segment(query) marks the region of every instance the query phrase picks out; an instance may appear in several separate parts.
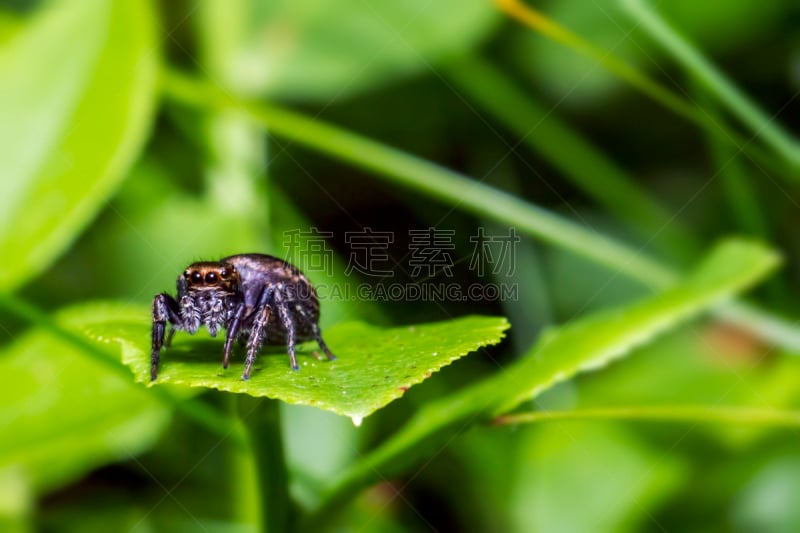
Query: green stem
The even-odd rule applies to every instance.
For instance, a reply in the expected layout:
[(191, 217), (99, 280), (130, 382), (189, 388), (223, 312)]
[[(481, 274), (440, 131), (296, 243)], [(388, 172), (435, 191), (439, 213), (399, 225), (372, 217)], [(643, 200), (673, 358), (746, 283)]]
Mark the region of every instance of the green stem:
[(294, 509), (288, 488), (289, 481), (283, 444), (280, 410), (280, 402), (271, 399), (257, 398), (241, 395), (240, 399), (239, 412), (248, 430), (259, 490), (260, 514), (259, 531), (280, 533), (292, 530), (292, 524)]
[(538, 411), (512, 414), (499, 416), (491, 422), (495, 425), (508, 425), (556, 421), (607, 420), (627, 420), (653, 422), (707, 423), (726, 423), (794, 427), (800, 427), (800, 412), (783, 410), (762, 409), (741, 407), (705, 407), (701, 406), (649, 407), (632, 406), (626, 407), (583, 409), (564, 411)]
[(240, 399), (241, 395), (215, 391), (216, 396), (226, 405), (230, 418), (238, 424), (245, 437), (243, 446), (227, 447), (226, 466), (228, 477), (227, 500), (230, 501), (231, 517), (238, 524), (251, 526), (258, 531), (262, 529), (262, 521), (260, 489), (254, 455), (253, 439), (244, 422), (240, 406)]
[[(46, 331), (78, 348), (82, 353), (116, 373), (128, 381), (132, 380), (133, 376), (129, 368), (120, 361), (118, 355), (109, 352), (82, 336), (62, 327), (46, 313), (27, 302), (12, 295), (0, 293), (0, 308)], [(180, 398), (164, 387), (157, 387), (148, 388), (148, 393), (192, 419), (200, 425), (224, 438), (230, 438), (240, 445), (244, 443), (244, 437), (238, 425), (234, 424), (226, 417), (199, 400)]]
[[(234, 107), (208, 109), (203, 123), (206, 153), (205, 172), (205, 198), (215, 212), (222, 213), (240, 228), (239, 233), (246, 233), (250, 242), (264, 241), (265, 249), (271, 248), (268, 228), (269, 210), (268, 180), (264, 173), (267, 166), (265, 150), (266, 136), (262, 128), (254, 126), (250, 120)], [(208, 76), (236, 93), (247, 80), (247, 75), (232, 67), (246, 40), (250, 3), (245, 0), (209, 0), (200, 4), (198, 10), (197, 39), (203, 66)]]
[[(279, 107), (238, 100), (219, 89), (170, 69), (162, 75), (163, 89), (167, 96), (183, 104), (202, 108), (235, 107), (246, 112), (250, 119), (272, 132), (311, 148), (369, 170), (391, 182), (434, 197), (457, 209), (463, 209), (498, 222), (511, 225), (522, 231), (596, 262), (653, 288), (662, 288), (672, 284), (679, 278), (678, 272), (662, 264), (638, 250), (581, 226), (546, 210), (460, 174), (345, 130)], [(730, 302), (716, 313), (743, 329), (793, 351), (800, 351), (800, 332), (796, 326), (764, 311), (740, 302)]]

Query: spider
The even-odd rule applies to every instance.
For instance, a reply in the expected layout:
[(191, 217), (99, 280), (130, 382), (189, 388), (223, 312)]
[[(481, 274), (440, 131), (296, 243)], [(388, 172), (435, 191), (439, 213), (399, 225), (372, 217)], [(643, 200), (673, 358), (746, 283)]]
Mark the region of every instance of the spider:
[[(226, 330), (222, 367), (228, 368), (233, 340), (246, 341), (247, 353), (242, 379), (248, 381), (258, 351), (262, 344), (286, 346), (292, 370), (298, 370), (295, 352), (295, 342), (314, 339), (330, 361), (336, 358), (324, 342), (319, 325), (319, 302), (314, 288), (301, 271), (291, 264), (273, 256), (261, 254), (243, 254), (230, 256), (214, 262), (196, 262), (188, 266), (177, 280), (177, 298), (165, 293), (156, 294), (152, 306), (151, 380), (156, 381), (161, 349), (169, 346), (176, 330), (181, 330), (193, 335), (203, 324), (213, 338), (221, 327)], [(165, 330), (167, 322), (171, 325), (165, 341)]]

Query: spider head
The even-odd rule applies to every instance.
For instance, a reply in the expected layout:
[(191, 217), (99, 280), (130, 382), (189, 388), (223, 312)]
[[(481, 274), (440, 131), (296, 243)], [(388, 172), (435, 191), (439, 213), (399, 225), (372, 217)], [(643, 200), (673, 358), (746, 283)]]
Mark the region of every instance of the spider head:
[(197, 262), (188, 266), (178, 280), (178, 291), (180, 310), (183, 324), (182, 328), (191, 333), (196, 332), (201, 325), (205, 325), (211, 336), (215, 336), (219, 328), (227, 327), (232, 314), (231, 306), (239, 300), (240, 275), (232, 265), (226, 262)]
[(225, 262), (196, 262), (186, 268), (182, 276), (183, 280), (179, 280), (179, 285), (185, 284), (187, 294), (194, 296), (209, 295), (224, 296), (233, 295), (238, 292), (240, 283), (240, 276), (233, 266)]

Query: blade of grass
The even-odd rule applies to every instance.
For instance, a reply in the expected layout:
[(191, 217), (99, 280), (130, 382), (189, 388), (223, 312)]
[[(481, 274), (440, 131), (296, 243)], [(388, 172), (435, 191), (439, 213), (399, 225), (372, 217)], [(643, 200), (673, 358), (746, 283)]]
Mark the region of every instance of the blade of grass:
[[(166, 96), (182, 104), (201, 108), (234, 106), (247, 112), (251, 119), (273, 133), (373, 172), (393, 183), (421, 192), (455, 207), (504, 224), (509, 224), (526, 233), (590, 259), (653, 288), (661, 288), (671, 285), (679, 278), (677, 271), (620, 242), (592, 231), (553, 213), (452, 171), (345, 130), (276, 106), (240, 101), (204, 82), (169, 69), (162, 75), (163, 89)], [(789, 323), (766, 311), (740, 302), (731, 302), (717, 312), (724, 319), (757, 336), (793, 351), (800, 351), (800, 330), (795, 323)]]
[(480, 57), (472, 56), (444, 66), (446, 74), (464, 93), (488, 111), (518, 136), (520, 140), (542, 156), (576, 186), (603, 206), (647, 237), (662, 232), (670, 252), (690, 255), (698, 250), (698, 246), (691, 246), (693, 236), (672, 219), (666, 209), (655, 200), (628, 174), (549, 109), (525, 93), (498, 69)]
[[(118, 355), (109, 352), (84, 337), (61, 326), (46, 313), (29, 303), (12, 295), (0, 293), (0, 308), (25, 321), (48, 332), (81, 350), (82, 353), (128, 380), (133, 381), (133, 375), (127, 366), (123, 365)], [(239, 425), (199, 400), (180, 398), (164, 387), (155, 387), (150, 390), (156, 397), (212, 432), (224, 438), (230, 438), (240, 445), (244, 444), (244, 436)]]
[(491, 422), (495, 425), (508, 425), (558, 421), (617, 420), (652, 422), (747, 424), (783, 427), (800, 427), (800, 412), (785, 410), (764, 409), (743, 407), (674, 406), (632, 406), (561, 411), (537, 411), (511, 414), (499, 416)]
[[(766, 114), (729, 80), (693, 46), (666, 23), (655, 10), (640, 0), (622, 0), (622, 5), (640, 24), (658, 44), (688, 71), (693, 75), (758, 137), (794, 167), (800, 166), (800, 144), (771, 117)], [(797, 179), (797, 173), (790, 173), (791, 178)]]
[(541, 12), (517, 0), (495, 0), (498, 7), (508, 15), (545, 36), (573, 50), (577, 53), (595, 61), (599, 64), (675, 113), (695, 123), (701, 123), (705, 121), (696, 108), (659, 84), (651, 78), (642, 73), (614, 55), (584, 39), (546, 16)]
[(222, 453), (226, 454), (224, 468), (227, 478), (223, 489), (229, 500), (230, 515), (236, 522), (251, 525), (259, 530), (262, 529), (260, 474), (257, 470), (253, 436), (245, 422), (251, 413), (240, 407), (241, 395), (220, 392), (215, 393), (221, 405), (232, 421), (240, 425), (244, 437), (242, 446), (222, 447)]
[(715, 121), (700, 109), (692, 105), (614, 55), (610, 52), (598, 47), (555, 22), (536, 9), (517, 0), (495, 0), (499, 8), (512, 18), (545, 36), (571, 49), (578, 54), (596, 61), (599, 65), (626, 82), (633, 87), (678, 115), (713, 134), (724, 133), (726, 139), (738, 149), (746, 152), (763, 166), (781, 175), (793, 175), (793, 165), (780, 165), (771, 155), (730, 129), (725, 129), (723, 124)]

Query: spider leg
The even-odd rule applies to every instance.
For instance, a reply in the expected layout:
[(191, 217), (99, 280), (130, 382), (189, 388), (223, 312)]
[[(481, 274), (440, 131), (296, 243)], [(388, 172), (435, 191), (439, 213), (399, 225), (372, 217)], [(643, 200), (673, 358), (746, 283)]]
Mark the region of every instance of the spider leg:
[(161, 293), (154, 298), (152, 306), (152, 338), (151, 361), (151, 381), (155, 381), (157, 377), (161, 349), (164, 345), (166, 324), (168, 320), (171, 325), (170, 334), (170, 341), (176, 325), (179, 326), (181, 322), (178, 303), (169, 295), (165, 293)]
[(336, 355), (332, 353), (332, 352), (326, 344), (322, 337), (321, 330), (318, 324), (312, 321), (311, 326), (313, 335), (319, 346), (325, 354), (328, 360), (332, 361), (337, 359)]
[(299, 369), (296, 359), (296, 331), (295, 324), (289, 312), (288, 305), (284, 300), (280, 291), (276, 291), (275, 297), (278, 314), (287, 333), (287, 349), (290, 360), (291, 367), (294, 371)]
[(239, 334), (241, 323), (245, 309), (244, 303), (239, 303), (236, 308), (230, 327), (228, 328), (224, 347), (223, 365), (222, 365), (225, 370), (229, 365), (230, 354), (233, 341)]
[(175, 326), (171, 326), (168, 331), (166, 338), (164, 342), (164, 346), (167, 347), (171, 346), (171, 343), (175, 334), (176, 330)]
[(247, 345), (248, 349), (245, 361), (245, 366), (242, 378), (244, 380), (248, 380), (260, 346), (272, 311), (272, 308), (269, 303), (271, 301), (274, 290), (271, 285), (267, 285), (263, 290), (254, 312), (255, 316)]
[(333, 354), (322, 338), (321, 329), (316, 321), (311, 320), (301, 304), (297, 304), (295, 307), (296, 311), (302, 316), (309, 325), (311, 327), (312, 333), (320, 348), (325, 354), (329, 361), (336, 360), (337, 356)]

